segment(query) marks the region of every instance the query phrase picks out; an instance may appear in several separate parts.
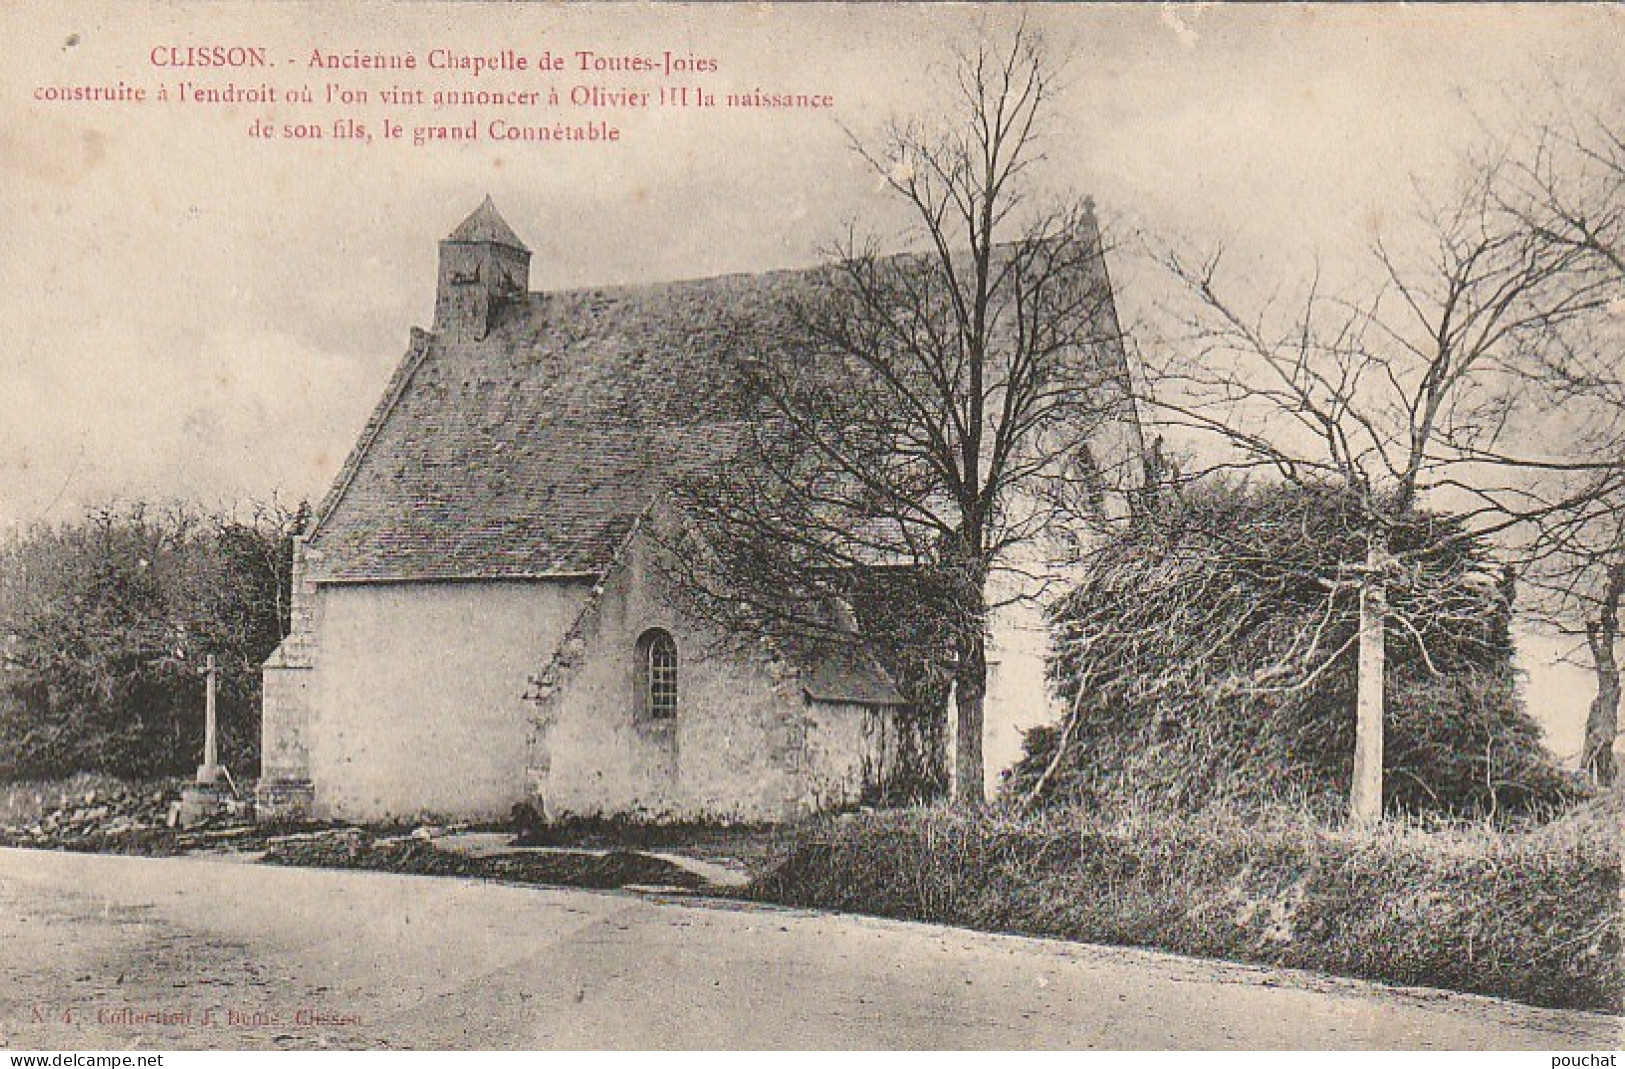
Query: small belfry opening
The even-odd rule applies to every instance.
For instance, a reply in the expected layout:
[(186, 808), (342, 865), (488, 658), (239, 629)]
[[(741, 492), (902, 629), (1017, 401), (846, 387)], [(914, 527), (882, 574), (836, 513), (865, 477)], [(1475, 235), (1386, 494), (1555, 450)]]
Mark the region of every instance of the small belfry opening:
[(670, 720), (676, 718), (678, 707), (678, 653), (675, 641), (666, 630), (651, 627), (637, 639), (635, 654), (636, 664), (636, 711), (639, 719), (654, 720)]

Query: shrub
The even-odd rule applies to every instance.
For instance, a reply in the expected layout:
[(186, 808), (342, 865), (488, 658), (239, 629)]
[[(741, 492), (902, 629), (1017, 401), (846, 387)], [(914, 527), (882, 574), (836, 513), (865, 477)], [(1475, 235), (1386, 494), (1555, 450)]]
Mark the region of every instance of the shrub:
[(139, 778), (187, 772), (197, 764), (202, 750), (202, 666), (208, 654), (216, 655), (221, 669), (219, 700), (222, 759), (239, 767), (256, 763), (258, 742), (259, 666), (286, 633), (291, 536), (304, 519), (304, 511), (260, 510), (250, 522), (208, 515), (180, 505), (160, 510), (141, 505), (98, 508), (79, 523), (26, 529), (0, 544), (0, 778), (51, 778), (85, 771)]
[(782, 865), (752, 884), (752, 897), (794, 906), (828, 908), (988, 930), (1137, 946), (1506, 997), (1542, 1005), (1619, 1012), (1622, 1008), (1620, 862), (1617, 829), (1602, 835), (1585, 820), (1523, 832), (1499, 831), (1485, 825), (1427, 830), (1400, 824), (1372, 832), (1326, 831), (1303, 814), (1273, 810), (1264, 820), (1212, 809), (1200, 815), (1107, 820), (1057, 808), (1027, 818), (923, 808), (834, 819), (806, 829)]

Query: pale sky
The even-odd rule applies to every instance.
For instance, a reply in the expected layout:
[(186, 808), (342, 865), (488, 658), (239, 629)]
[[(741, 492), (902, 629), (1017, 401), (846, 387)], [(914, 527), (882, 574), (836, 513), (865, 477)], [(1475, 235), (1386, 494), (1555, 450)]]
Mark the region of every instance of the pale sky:
[[(928, 109), (954, 41), (1020, 12), (962, 6), (719, 6), (71, 4), (0, 2), (0, 197), (5, 223), (0, 269), (0, 526), (66, 518), (107, 497), (185, 497), (223, 505), (251, 497), (320, 498), (434, 296), (436, 243), (489, 193), (533, 251), (532, 289), (656, 280), (809, 264), (847, 222), (886, 220), (887, 200), (847, 147), (841, 127), (872, 133), (888, 115)], [(1625, 11), (1617, 7), (1402, 7), (1397, 8), (1042, 7), (1029, 12), (1068, 69), (1047, 136), (1046, 190), (1094, 195), (1109, 223), (1203, 242), (1225, 237), (1267, 270), (1315, 256), (1335, 264), (1387, 229), (1416, 182), (1444, 182), (1475, 143), (1547, 108), (1553, 80), (1580, 101), (1613, 90), (1625, 51)], [(386, 87), (404, 78), (306, 70), (310, 49), (468, 53), (692, 53), (719, 62), (703, 83), (713, 91), (830, 92), (832, 112), (606, 111), (625, 134), (618, 146), (255, 142), (245, 132), (253, 117), (290, 118), (289, 107), (158, 102), (100, 105), (36, 102), (36, 86), (177, 82)], [(154, 47), (218, 44), (266, 47), (271, 71), (157, 70), (148, 61)], [(1125, 318), (1132, 323), (1155, 299), (1155, 280), (1126, 257), (1112, 265)], [(556, 84), (649, 89), (662, 79), (568, 71)], [(454, 83), (462, 87), (532, 88), (543, 76), (495, 75)], [(374, 105), (358, 112), (369, 123), (403, 110)], [(326, 122), (339, 110), (317, 105), (300, 113)], [(418, 70), (407, 85), (452, 85)]]
[[(847, 149), (837, 121), (863, 134), (892, 113), (923, 110), (955, 38), (1016, 13), (963, 7), (559, 7), (551, 5), (75, 5), (0, 4), (8, 61), (0, 75), (0, 195), (6, 222), (0, 270), (0, 526), (68, 515), (108, 496), (320, 496), (417, 325), (431, 315), (436, 243), (488, 192), (534, 252), (532, 288), (664, 279), (810, 263), (847, 221), (884, 219), (886, 200)], [(1625, 50), (1625, 13), (1616, 8), (1247, 9), (1138, 7), (1034, 10), (1070, 78), (1049, 128), (1047, 189), (1094, 194), (1108, 219), (1204, 241), (1220, 237), (1288, 259), (1355, 249), (1406, 199), (1410, 180), (1447, 173), (1483, 127), (1507, 124), (1552, 71), (1581, 93), (1612, 83)], [(242, 84), (324, 82), (303, 66), (308, 49), (516, 51), (691, 52), (719, 60), (715, 88), (831, 92), (834, 113), (619, 113), (627, 139), (617, 147), (254, 143), (246, 135), (251, 105), (35, 103), (36, 85), (224, 79), (224, 72), (160, 72), (146, 62), (155, 45), (262, 44), (283, 64), (271, 72), (240, 71)], [(1128, 319), (1150, 300), (1127, 256), (1114, 266)]]

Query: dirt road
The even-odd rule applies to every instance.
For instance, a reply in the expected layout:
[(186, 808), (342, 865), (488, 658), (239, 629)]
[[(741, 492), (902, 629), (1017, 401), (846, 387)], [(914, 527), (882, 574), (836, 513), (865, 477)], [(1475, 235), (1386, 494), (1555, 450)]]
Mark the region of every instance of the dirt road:
[(31, 1049), (144, 1048), (950, 1047), (1273, 1048), (1613, 1048), (1620, 1040), (1618, 1020), (1431, 992), (1407, 992), (1293, 973), (1201, 962), (1163, 955), (850, 917), (386, 874), (286, 869), (194, 859), (154, 860), (0, 850), (0, 1046)]

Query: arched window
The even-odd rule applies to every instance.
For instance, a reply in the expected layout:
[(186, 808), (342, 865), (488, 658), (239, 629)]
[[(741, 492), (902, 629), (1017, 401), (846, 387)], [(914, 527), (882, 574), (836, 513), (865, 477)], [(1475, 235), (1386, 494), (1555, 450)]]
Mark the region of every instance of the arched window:
[(637, 703), (639, 716), (654, 720), (668, 720), (676, 717), (678, 694), (678, 660), (676, 644), (669, 632), (659, 629), (650, 629), (640, 637), (636, 645), (637, 668)]

